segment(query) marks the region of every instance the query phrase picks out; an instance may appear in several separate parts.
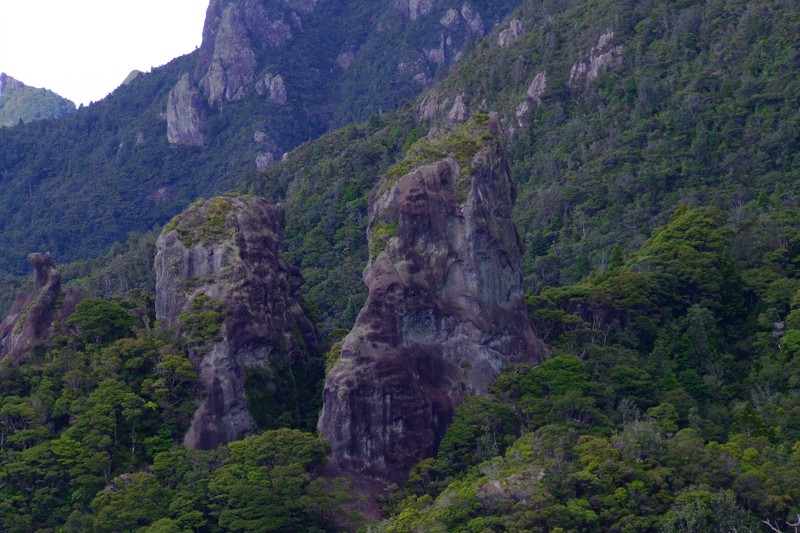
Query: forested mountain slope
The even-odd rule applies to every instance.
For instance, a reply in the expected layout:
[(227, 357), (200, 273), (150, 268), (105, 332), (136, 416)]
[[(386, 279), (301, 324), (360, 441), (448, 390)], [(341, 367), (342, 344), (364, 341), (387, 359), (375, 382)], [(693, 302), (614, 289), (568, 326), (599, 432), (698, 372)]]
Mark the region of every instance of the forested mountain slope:
[[(436, 455), (415, 464), (406, 480), (380, 496), (385, 521), (369, 524), (372, 531), (789, 531), (800, 512), (800, 425), (800, 208), (797, 204), (800, 82), (800, 12), (796, 1), (627, 2), (530, 0), (520, 6), (415, 102), (332, 132), (292, 150), (287, 159), (248, 176), (241, 187), (281, 203), (286, 213), (285, 256), (305, 277), (303, 310), (317, 308), (320, 328), (333, 344), (327, 362), (333, 368), (343, 349), (334, 343), (352, 326), (365, 298), (362, 269), (398, 227), (374, 225), (372, 251), (365, 238), (369, 201), (386, 192), (377, 183), (402, 176), (420, 162), (464, 159), (476, 139), (452, 134), (468, 117), (482, 124), (495, 109), (501, 113), (516, 190), (514, 217), (525, 245), (523, 287), (534, 333), (549, 345), (543, 364), (507, 366), (485, 397), (466, 396), (441, 437)], [(359, 518), (347, 515), (357, 491), (317, 476), (331, 448), (306, 430), (317, 409), (312, 401), (300, 417), (272, 417), (269, 431), (206, 452), (179, 447), (198, 397), (198, 373), (187, 356), (195, 340), (155, 324), (151, 296), (135, 291), (113, 301), (86, 299), (48, 342), (33, 346), (23, 365), (1, 364), (0, 523), (21, 531), (42, 528), (167, 531), (355, 529)], [(212, 154), (209, 134), (230, 109), (251, 110), (245, 98), (206, 108), (204, 147), (168, 146), (158, 104), (147, 111), (177, 174), (181, 157), (197, 158), (197, 187), (225, 164), (236, 183), (235, 162)], [(152, 234), (95, 263), (73, 264), (70, 270), (104, 291), (153, 283), (140, 264), (128, 271), (125, 258), (150, 257)], [(188, 56), (144, 78), (163, 104), (181, 78), (203, 95), (198, 56)], [(197, 308), (189, 318), (213, 340), (222, 310)], [(409, 24), (434, 2), (393, 3)], [(326, 2), (284, 2), (288, 10)], [(70, 117), (102, 117), (97, 109)], [(31, 199), (35, 181), (19, 189)], [(451, 21), (446, 8), (437, 22)]]
[(130, 81), (101, 102), (82, 109), (60, 122), (49, 121), (0, 130), (0, 271), (25, 273), (25, 256), (33, 250), (49, 250), (61, 261), (96, 256), (132, 231), (146, 231), (164, 223), (197, 197), (207, 197), (234, 187), (243, 175), (280, 159), (284, 152), (347, 121), (366, 118), (373, 111), (394, 109), (404, 98), (412, 98), (443, 73), (518, 2), (514, 1), (416, 2), (387, 0), (376, 2), (214, 0), (210, 4), (200, 49)]
[[(252, 190), (287, 203), (287, 251), (302, 267), (314, 299), (334, 323), (346, 328), (355, 316), (345, 310), (349, 298), (361, 291), (358, 278), (338, 264), (366, 264), (366, 196), (383, 171), (408, 146), (432, 127), (438, 128), (466, 114), (498, 109), (510, 134), (509, 157), (519, 194), (514, 216), (527, 248), (523, 261), (528, 290), (574, 282), (588, 274), (604, 270), (616, 245), (628, 251), (643, 243), (654, 227), (665, 223), (678, 203), (713, 205), (728, 213), (730, 223), (744, 229), (742, 240), (753, 243), (749, 228), (765, 236), (776, 235), (772, 223), (754, 209), (759, 205), (795, 206), (800, 152), (800, 83), (795, 75), (800, 64), (800, 19), (794, 2), (779, 1), (744, 5), (733, 2), (638, 3), (546, 1), (525, 3), (414, 105), (396, 114), (372, 118), (369, 123), (332, 133), (293, 152), (287, 161), (268, 169), (263, 176), (252, 179)], [(748, 259), (747, 245), (733, 251), (739, 259)]]

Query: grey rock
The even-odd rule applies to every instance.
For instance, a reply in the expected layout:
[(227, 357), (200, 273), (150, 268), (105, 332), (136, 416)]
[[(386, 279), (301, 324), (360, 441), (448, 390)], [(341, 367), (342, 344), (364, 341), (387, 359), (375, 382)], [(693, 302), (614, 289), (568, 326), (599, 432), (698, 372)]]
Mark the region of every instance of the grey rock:
[(190, 357), (206, 394), (199, 402), (183, 444), (190, 448), (209, 449), (251, 433), (255, 428), (255, 419), (248, 409), (245, 382), (248, 371), (257, 370), (268, 375), (272, 368), (283, 367), (306, 358), (319, 347), (318, 335), (313, 324), (299, 304), (298, 292), (303, 279), (299, 272), (279, 255), (284, 224), (284, 210), (258, 197), (222, 197), (193, 205), (169, 224), (158, 239), (155, 263), (157, 282), (156, 310), (158, 318), (181, 334), (186, 332), (181, 317), (198, 305), (212, 302), (225, 310), (219, 335), (190, 348)]
[(540, 362), (543, 346), (532, 331), (523, 299), (520, 268), (521, 246), (510, 216), (515, 195), (496, 117), (491, 127), (496, 140), (489, 143), (472, 158), (469, 172), (450, 158), (422, 165), (393, 182), (387, 175), (374, 189), (370, 201), (369, 242), (374, 254), (363, 275), (370, 294), (352, 329), (342, 342), (340, 358), (327, 375), (319, 430), (332, 444), (332, 463), (346, 474), (388, 482), (402, 482), (411, 466), (434, 453), (456, 407), (470, 394), (484, 395), (504, 365), (510, 361)]
[(203, 102), (202, 97), (197, 89), (193, 86), (189, 73), (183, 75), (176, 85), (170, 92), (168, 97), (166, 114), (167, 126), (167, 136), (169, 144), (175, 144), (195, 146), (202, 146), (204, 140), (202, 129), (204, 123)]
[(0, 361), (9, 358), (16, 363), (21, 363), (27, 353), (35, 344), (49, 340), (56, 324), (63, 326), (66, 319), (72, 312), (76, 304), (83, 298), (83, 294), (75, 289), (67, 289), (66, 294), (61, 292), (61, 275), (54, 263), (50, 253), (32, 253), (27, 257), (33, 269), (33, 280), (31, 288), (28, 293), (19, 294), (5, 319), (0, 325)]

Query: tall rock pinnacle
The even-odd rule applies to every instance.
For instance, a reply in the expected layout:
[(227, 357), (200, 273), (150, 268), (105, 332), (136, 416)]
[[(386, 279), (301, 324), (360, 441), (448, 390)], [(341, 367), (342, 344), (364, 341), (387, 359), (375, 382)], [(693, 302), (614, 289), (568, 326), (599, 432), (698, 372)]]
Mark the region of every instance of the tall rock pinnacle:
[[(342, 340), (341, 356), (327, 375), (319, 429), (332, 443), (332, 459), (342, 471), (384, 481), (402, 481), (411, 465), (434, 454), (455, 409), (470, 394), (484, 395), (506, 362), (540, 362), (543, 347), (531, 329), (521, 289), (520, 242), (510, 217), (515, 195), (504, 153), (504, 143), (495, 117), (483, 117), (448, 135), (411, 149), (408, 159), (394, 167), (374, 189), (370, 201), (369, 239), (372, 256), (363, 276), (370, 293), (352, 331)], [(425, 154), (452, 154), (438, 159)]]
[[(298, 418), (304, 392), (295, 380), (310, 367), (310, 354), (317, 352), (318, 338), (314, 326), (299, 304), (297, 293), (302, 281), (300, 273), (280, 256), (280, 246), (284, 223), (283, 209), (256, 197), (222, 197), (207, 201), (197, 202), (167, 225), (158, 240), (155, 263), (157, 276), (156, 313), (183, 338), (206, 395), (199, 403), (183, 443), (190, 448), (210, 449), (253, 432), (259, 425), (265, 405), (259, 405), (248, 392), (248, 385), (255, 386), (263, 403), (285, 405), (290, 418)], [(275, 399), (278, 388), (290, 390), (284, 397)]]

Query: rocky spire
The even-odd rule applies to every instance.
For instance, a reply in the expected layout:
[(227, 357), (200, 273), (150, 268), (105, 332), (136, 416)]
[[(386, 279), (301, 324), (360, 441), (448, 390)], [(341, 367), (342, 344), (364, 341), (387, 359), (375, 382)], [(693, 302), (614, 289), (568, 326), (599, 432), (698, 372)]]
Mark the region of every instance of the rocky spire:
[[(511, 216), (515, 193), (505, 155), (503, 139), (495, 117), (484, 116), (452, 134), (412, 149), (408, 160), (391, 169), (371, 193), (368, 235), (372, 257), (363, 275), (370, 294), (351, 332), (342, 340), (340, 357), (327, 376), (319, 430), (331, 441), (333, 462), (343, 471), (383, 481), (402, 481), (411, 465), (434, 454), (455, 409), (469, 394), (484, 395), (506, 362), (540, 362), (543, 346), (531, 329), (523, 298), (520, 269), (521, 247)], [(454, 156), (427, 162), (423, 154), (446, 151)]]
[(50, 253), (32, 253), (27, 257), (33, 269), (33, 280), (29, 292), (18, 295), (9, 313), (0, 326), (0, 360), (9, 357), (19, 362), (36, 343), (46, 341), (50, 338), (55, 323), (65, 319), (73, 310), (76, 303), (84, 297), (78, 290), (68, 290), (65, 296), (61, 290), (61, 276)]
[(255, 398), (248, 395), (248, 379), (253, 380), (260, 393), (267, 396), (279, 389), (289, 390), (288, 397), (276, 399), (297, 408), (288, 416), (298, 420), (300, 397), (311, 392), (298, 389), (298, 372), (307, 372), (319, 342), (316, 330), (299, 303), (298, 292), (303, 280), (298, 271), (279, 255), (284, 224), (284, 210), (258, 197), (221, 197), (208, 201), (199, 201), (170, 222), (159, 237), (155, 262), (157, 278), (156, 313), (166, 326), (174, 328), (185, 344), (206, 394), (199, 402), (183, 444), (191, 448), (210, 449), (253, 432), (258, 426), (259, 413), (251, 409)]

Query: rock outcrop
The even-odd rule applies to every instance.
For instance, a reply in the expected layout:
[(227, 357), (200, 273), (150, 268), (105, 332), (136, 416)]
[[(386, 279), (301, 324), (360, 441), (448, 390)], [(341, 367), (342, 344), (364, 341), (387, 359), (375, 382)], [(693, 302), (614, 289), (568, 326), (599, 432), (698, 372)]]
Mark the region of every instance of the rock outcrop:
[[(300, 306), (297, 294), (303, 279), (299, 272), (280, 256), (281, 237), (284, 225), (283, 209), (256, 197), (221, 197), (209, 201), (196, 203), (168, 224), (158, 239), (155, 263), (157, 278), (156, 315), (186, 340), (190, 356), (206, 394), (199, 404), (184, 440), (186, 447), (208, 449), (250, 433), (257, 427), (258, 414), (250, 408), (253, 398), (249, 398), (246, 383), (254, 374), (259, 380), (258, 387), (273, 390), (279, 383), (270, 381), (278, 371), (289, 375), (284, 380), (294, 380), (293, 368), (305, 365), (318, 347), (318, 336), (313, 324)], [(285, 384), (290, 390), (298, 384), (292, 382)]]
[(433, 6), (433, 0), (397, 0), (395, 6), (396, 9), (406, 18), (412, 21), (415, 21), (421, 17), (428, 14), (431, 10)]
[(83, 297), (78, 290), (68, 290), (65, 296), (61, 290), (61, 276), (49, 253), (34, 253), (27, 256), (34, 270), (32, 285), (29, 292), (18, 295), (9, 313), (0, 326), (0, 360), (10, 358), (16, 362), (20, 361), (31, 347), (40, 342), (47, 341), (51, 335), (55, 324), (63, 324), (65, 319), (73, 312), (75, 304)]
[(202, 98), (198, 90), (194, 87), (189, 75), (185, 73), (169, 94), (166, 113), (168, 142), (172, 144), (178, 144), (194, 146), (202, 146), (204, 141), (202, 130), (204, 119)]
[(460, 94), (456, 96), (454, 104), (449, 113), (448, 117), (451, 122), (461, 122), (465, 121), (468, 117), (468, 111), (466, 106), (464, 102), (464, 95)]
[(525, 97), (516, 108), (517, 123), (521, 127), (525, 126), (527, 118), (532, 110), (542, 104), (542, 97), (547, 87), (547, 75), (546, 71), (540, 71), (534, 78), (526, 92)]
[(22, 82), (4, 73), (0, 73), (0, 97), (7, 91), (11, 91), (20, 90), (26, 86)]
[(618, 45), (611, 45), (615, 34), (610, 30), (600, 36), (596, 45), (591, 48), (588, 55), (575, 63), (570, 70), (570, 76), (567, 84), (569, 88), (576, 88), (583, 77), (590, 82), (597, 79), (601, 69), (611, 67), (617, 67), (622, 64), (623, 56), (623, 47)]
[[(411, 151), (411, 159), (394, 166), (373, 191), (370, 202), (369, 242), (372, 256), (363, 276), (370, 294), (351, 331), (341, 343), (341, 355), (327, 375), (319, 431), (331, 441), (333, 465), (346, 473), (384, 481), (402, 482), (410, 467), (423, 458), (433, 455), (455, 409), (470, 394), (484, 395), (506, 362), (540, 362), (543, 347), (531, 329), (523, 298), (520, 269), (521, 246), (511, 218), (515, 194), (504, 152), (502, 136), (496, 116), (482, 124), (471, 121), (454, 134)], [(422, 155), (444, 151), (455, 156), (429, 162)]]
[(523, 27), (522, 22), (518, 19), (514, 18), (511, 21), (508, 28), (500, 32), (498, 39), (498, 45), (501, 47), (506, 47), (519, 40), (523, 32)]

